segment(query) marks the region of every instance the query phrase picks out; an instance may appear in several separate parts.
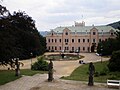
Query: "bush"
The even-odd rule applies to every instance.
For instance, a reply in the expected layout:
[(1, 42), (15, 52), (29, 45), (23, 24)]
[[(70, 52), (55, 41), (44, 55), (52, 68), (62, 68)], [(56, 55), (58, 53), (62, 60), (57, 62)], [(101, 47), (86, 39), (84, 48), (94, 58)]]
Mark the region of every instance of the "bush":
[(48, 71), (48, 62), (45, 61), (43, 57), (39, 57), (37, 62), (34, 63), (31, 68), (33, 70), (39, 70), (44, 71)]
[(74, 51), (69, 51), (69, 53), (74, 53)]
[(54, 50), (51, 50), (51, 52), (54, 52)]
[(100, 77), (101, 76), (107, 75), (107, 73), (103, 71), (101, 71), (100, 73)]
[(99, 77), (99, 72), (95, 72), (94, 75), (95, 77)]
[(100, 76), (103, 76), (108, 74), (109, 73), (109, 69), (106, 67), (105, 66), (101, 72), (100, 70)]
[(108, 66), (109, 70), (115, 72), (115, 71), (119, 71), (120, 73), (120, 50), (118, 51), (113, 52), (111, 58), (110, 58)]
[(49, 52), (48, 48), (47, 50), (46, 48), (46, 52)]
[(114, 80), (118, 78), (114, 75), (111, 75), (108, 79)]

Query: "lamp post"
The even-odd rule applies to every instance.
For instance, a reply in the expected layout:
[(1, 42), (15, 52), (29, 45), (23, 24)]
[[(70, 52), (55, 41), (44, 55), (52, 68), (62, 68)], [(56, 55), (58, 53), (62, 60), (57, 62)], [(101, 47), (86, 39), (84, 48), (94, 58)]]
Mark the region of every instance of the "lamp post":
[(102, 56), (103, 46), (101, 44), (101, 64), (102, 62)]
[(31, 69), (32, 67), (32, 59), (33, 53), (32, 52), (30, 53), (31, 57)]

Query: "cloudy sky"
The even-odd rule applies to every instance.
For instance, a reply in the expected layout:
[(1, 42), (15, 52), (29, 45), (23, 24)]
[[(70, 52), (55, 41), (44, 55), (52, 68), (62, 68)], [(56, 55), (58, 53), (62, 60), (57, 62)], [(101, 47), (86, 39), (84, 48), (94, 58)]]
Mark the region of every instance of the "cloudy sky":
[(4, 6), (6, 6), (8, 10), (12, 13), (14, 12), (12, 11), (19, 11), (17, 10), (24, 11), (36, 21), (36, 26), (39, 31), (44, 31), (48, 30), (53, 29), (59, 26), (69, 26), (74, 25), (74, 21), (76, 21), (80, 22), (84, 20), (85, 21), (87, 26), (89, 26), (93, 24), (96, 25), (101, 25), (108, 24), (112, 22), (115, 22), (120, 20), (120, 0), (3, 0), (2, 4), (0, 1), (0, 3)]

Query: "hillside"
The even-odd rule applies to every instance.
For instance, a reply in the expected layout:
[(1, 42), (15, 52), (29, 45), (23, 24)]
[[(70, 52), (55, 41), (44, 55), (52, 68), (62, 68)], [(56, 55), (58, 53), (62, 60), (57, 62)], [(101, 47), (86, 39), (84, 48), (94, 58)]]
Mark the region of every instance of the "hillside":
[(39, 32), (44, 38), (47, 34), (47, 31), (39, 31)]
[(106, 25), (108, 26), (112, 26), (114, 28), (118, 29), (119, 28), (120, 30), (120, 21), (116, 22)]

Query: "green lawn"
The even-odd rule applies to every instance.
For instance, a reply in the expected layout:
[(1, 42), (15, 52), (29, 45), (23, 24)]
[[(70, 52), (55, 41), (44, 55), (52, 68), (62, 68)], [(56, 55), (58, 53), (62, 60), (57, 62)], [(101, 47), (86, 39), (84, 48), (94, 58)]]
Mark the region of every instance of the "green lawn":
[[(100, 82), (104, 83), (108, 80), (106, 79), (120, 79), (120, 72), (109, 72), (108, 68), (107, 67), (108, 62), (102, 62), (104, 63), (98, 62), (96, 63), (94, 63), (94, 64), (96, 71), (94, 79), (95, 82)], [(88, 75), (89, 77), (88, 72), (88, 70), (89, 64), (85, 64), (81, 66), (74, 70), (70, 76), (66, 77), (61, 77), (64, 79), (72, 80), (83, 81), (88, 81)]]
[[(9, 82), (17, 79), (21, 77), (20, 75), (19, 77), (15, 76), (15, 71), (13, 70), (0, 70), (0, 85), (2, 85)], [(42, 74), (47, 72), (43, 71), (35, 71), (27, 69), (23, 69), (22, 71), (21, 69), (21, 75), (26, 75), (31, 76), (38, 73)]]

